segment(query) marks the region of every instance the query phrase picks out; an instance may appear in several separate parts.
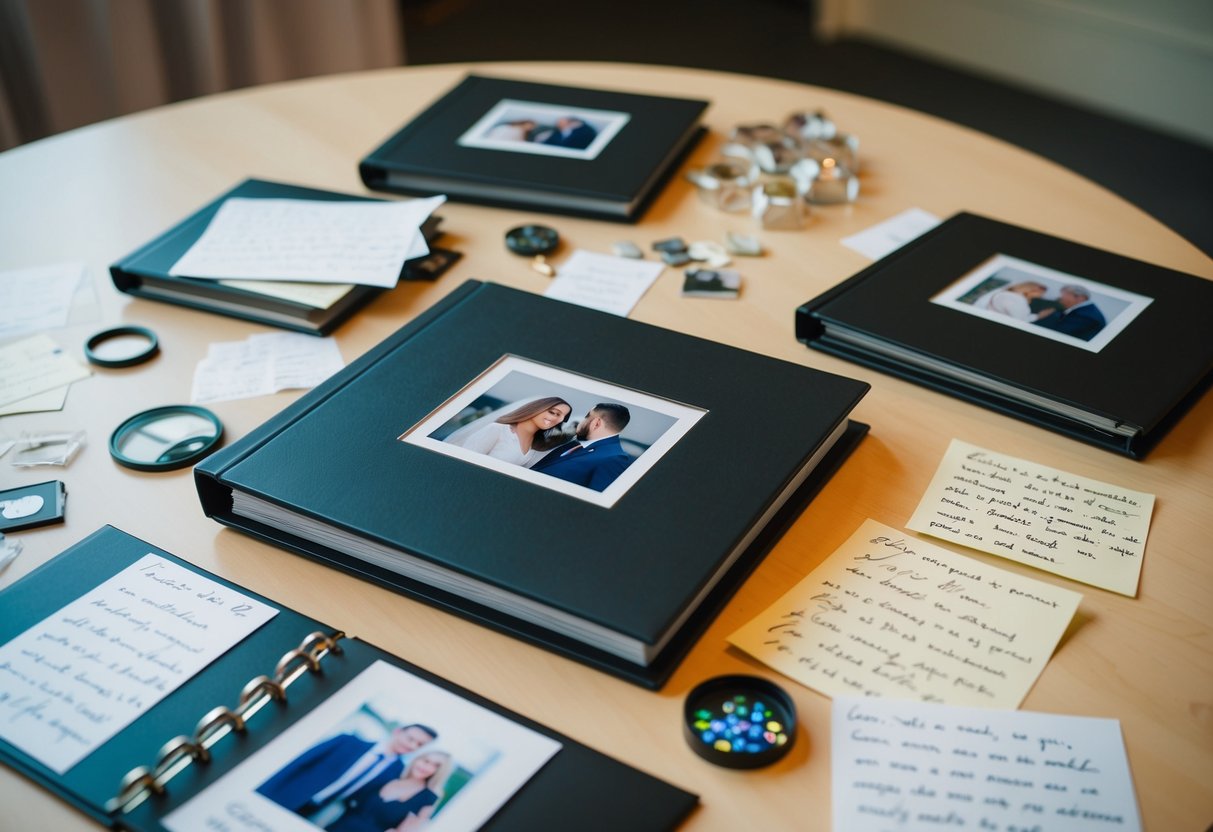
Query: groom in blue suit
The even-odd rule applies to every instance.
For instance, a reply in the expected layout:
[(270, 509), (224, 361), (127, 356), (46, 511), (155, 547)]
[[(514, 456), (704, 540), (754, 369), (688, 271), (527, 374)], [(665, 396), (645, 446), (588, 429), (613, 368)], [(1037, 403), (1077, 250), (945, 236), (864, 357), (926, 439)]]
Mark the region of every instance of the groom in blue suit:
[(1080, 285), (1072, 284), (1062, 287), (1059, 293), (1058, 302), (1063, 310), (1049, 314), (1042, 314), (1033, 322), (1037, 325), (1084, 340), (1089, 340), (1101, 331), (1106, 325), (1105, 317), (1099, 309), (1091, 300), (1091, 291)]
[(613, 403), (601, 403), (594, 406), (578, 426), (575, 439), (557, 447), (532, 466), (531, 470), (544, 473), (601, 492), (611, 484), (632, 462), (632, 457), (623, 450), (618, 435), (630, 421), (630, 413), (625, 406)]
[(396, 727), (387, 738), (378, 743), (350, 734), (337, 735), (308, 749), (255, 790), (283, 807), (306, 817), (372, 783), (377, 787), (400, 776), (405, 766), (405, 758), (437, 738), (437, 733), (427, 726), (413, 724)]

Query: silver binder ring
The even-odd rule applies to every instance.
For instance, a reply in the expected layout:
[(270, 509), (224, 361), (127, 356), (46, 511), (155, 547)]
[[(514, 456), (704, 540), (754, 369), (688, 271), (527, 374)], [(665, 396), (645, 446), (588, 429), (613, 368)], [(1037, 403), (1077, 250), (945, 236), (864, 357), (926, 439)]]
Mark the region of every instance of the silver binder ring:
[(260, 695), (265, 695), (276, 701), (282, 701), (286, 698), (284, 688), (280, 683), (269, 677), (263, 675), (254, 678), (248, 682), (242, 690), (239, 699), (238, 713), (242, 716), (246, 707), (254, 701)]
[(296, 663), (302, 662), (311, 672), (320, 672), (320, 662), (312, 655), (300, 649), (295, 649), (284, 654), (275, 667), (274, 680), (281, 684), (285, 683), (290, 675), (294, 672)]
[(161, 777), (173, 767), (183, 756), (187, 756), (193, 760), (203, 762), (209, 761), (210, 757), (209, 751), (186, 736), (182, 735), (174, 738), (166, 743), (159, 751), (155, 771), (157, 778)]
[(217, 730), (225, 725), (230, 725), (233, 731), (240, 732), (245, 731), (245, 720), (241, 715), (224, 706), (218, 706), (206, 714), (199, 722), (194, 732), (194, 742), (201, 746), (205, 744), (206, 740)]
[(298, 649), (317, 659), (324, 651), (340, 654), (343, 650), (337, 642), (346, 635), (341, 631), (337, 631), (329, 635), (317, 631), (308, 635), (301, 643)]
[(118, 793), (109, 803), (107, 808), (112, 812), (121, 809), (141, 792), (148, 791), (158, 795), (163, 794), (165, 790), (163, 785), (159, 783), (151, 770), (144, 766), (139, 766), (129, 771), (120, 781)]

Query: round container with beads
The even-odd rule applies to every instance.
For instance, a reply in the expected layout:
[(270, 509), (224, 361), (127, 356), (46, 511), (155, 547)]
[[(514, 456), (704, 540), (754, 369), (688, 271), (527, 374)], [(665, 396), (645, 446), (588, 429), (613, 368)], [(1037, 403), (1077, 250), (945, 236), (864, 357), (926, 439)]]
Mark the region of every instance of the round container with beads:
[(777, 685), (763, 678), (745, 675), (727, 675), (712, 678), (695, 687), (688, 695), (684, 707), (684, 737), (693, 750), (701, 757), (715, 764), (731, 768), (754, 768), (768, 765), (782, 758), (793, 746), (796, 733), (795, 705), (785, 691)]

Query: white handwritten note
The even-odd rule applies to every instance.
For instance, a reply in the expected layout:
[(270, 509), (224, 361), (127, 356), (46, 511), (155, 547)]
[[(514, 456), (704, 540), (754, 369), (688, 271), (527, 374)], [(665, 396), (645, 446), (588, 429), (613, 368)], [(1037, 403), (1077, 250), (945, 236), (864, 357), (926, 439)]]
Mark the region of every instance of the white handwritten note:
[(48, 336), (40, 334), (0, 347), (0, 405), (7, 405), (66, 385), (89, 376), (90, 372), (84, 365), (70, 356)]
[(73, 297), (85, 272), (85, 264), (72, 262), (0, 272), (0, 339), (8, 338), (52, 328), (62, 327), (67, 324)]
[(730, 642), (788, 676), (829, 696), (848, 694), (913, 699), (929, 702), (992, 707), (1017, 707), (1043, 669), (1079, 604), (1079, 594), (1017, 575), (950, 552), (924, 541), (902, 536), (896, 530), (868, 519), (845, 543), (787, 594), (729, 638)]
[(655, 261), (647, 261), (577, 250), (560, 267), (557, 275), (544, 294), (549, 297), (626, 317), (664, 269), (663, 263)]
[(920, 208), (911, 208), (891, 218), (841, 240), (842, 244), (874, 260), (882, 258), (939, 224), (940, 218)]
[(249, 279), (362, 284), (391, 288), (396, 285), (405, 260), (430, 252), (419, 227), (446, 199), (442, 196), (405, 201), (369, 202), (231, 198), (225, 201), (198, 240), (169, 271), (173, 275), (215, 279)]
[(832, 782), (833, 828), (837, 830), (915, 830), (952, 828), (995, 831), (1063, 829), (1072, 832), (1142, 829), (1120, 726), (1117, 720), (923, 704), (900, 701), (837, 697), (832, 706)]
[(1129, 596), (1136, 594), (1155, 496), (1089, 479), (953, 440), (928, 488), (907, 526), (915, 530)]
[(0, 647), (0, 736), (61, 775), (273, 616), (278, 611), (157, 555), (149, 554)]
[(249, 398), (289, 389), (309, 388), (318, 384), (345, 366), (335, 340), (298, 333), (263, 333), (253, 335), (244, 341), (211, 343), (207, 357), (196, 366), (190, 401), (200, 403)]

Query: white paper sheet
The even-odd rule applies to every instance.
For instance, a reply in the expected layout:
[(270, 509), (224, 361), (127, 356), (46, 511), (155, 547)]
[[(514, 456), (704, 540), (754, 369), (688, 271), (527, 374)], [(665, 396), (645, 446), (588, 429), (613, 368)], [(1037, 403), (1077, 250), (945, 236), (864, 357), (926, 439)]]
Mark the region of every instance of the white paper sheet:
[(920, 208), (911, 208), (891, 218), (841, 240), (842, 244), (874, 260), (880, 259), (939, 224), (940, 218)]
[[(214, 832), (218, 830), (273, 830), (277, 832), (314, 832), (318, 827), (259, 791), (275, 775), (290, 777), (296, 760), (321, 743), (344, 735), (371, 743), (383, 740), (391, 726), (421, 724), (438, 732), (433, 741), (410, 754), (404, 765), (429, 752), (446, 752), (459, 776), (448, 779), (448, 783), (467, 781), (456, 791), (443, 790), (446, 799), (425, 827), (426, 832), (449, 832), (478, 829), (561, 748), (559, 743), (386, 663), (376, 662), (259, 752), (163, 819), (163, 825), (173, 832)], [(318, 769), (330, 774), (335, 782), (346, 768), (320, 769), (319, 754), (311, 756), (307, 776), (315, 781)]]
[(831, 697), (850, 694), (986, 707), (1018, 707), (1045, 666), (1079, 605), (1079, 594), (967, 558), (868, 519), (843, 545), (773, 605), (728, 638), (730, 642), (784, 674)]
[(406, 201), (366, 202), (231, 198), (225, 201), (202, 235), (169, 271), (173, 275), (212, 279), (249, 279), (362, 284), (390, 288), (395, 287), (405, 260), (429, 253), (419, 226), (446, 200), (441, 196)]
[(8, 405), (48, 391), (63, 387), (75, 381), (88, 377), (91, 373), (85, 366), (67, 354), (59, 345), (46, 335), (34, 335), (19, 341), (0, 347), (0, 406)]
[(151, 553), (147, 555), (0, 647), (0, 736), (61, 775), (272, 617), (277, 610)]
[(981, 448), (954, 438), (907, 526), (917, 531), (1129, 596), (1136, 595), (1155, 496), (1091, 479)]
[(626, 317), (665, 268), (661, 262), (638, 260), (582, 250), (577, 250), (559, 267), (557, 275), (544, 293), (548, 297)]
[(48, 329), (63, 327), (67, 324), (74, 295), (85, 272), (84, 263), (71, 262), (0, 272), (0, 340)]
[(196, 366), (191, 396), (192, 403), (206, 403), (268, 395), (282, 390), (314, 387), (342, 368), (344, 363), (335, 340), (298, 333), (264, 333), (251, 336), (243, 342), (211, 343), (207, 357)]
[(962, 829), (1007, 832), (1014, 830), (1064, 830), (1068, 832), (1141, 831), (1141, 820), (1118, 720), (847, 697), (836, 697), (833, 703), (831, 755), (833, 823), (834, 830)]

